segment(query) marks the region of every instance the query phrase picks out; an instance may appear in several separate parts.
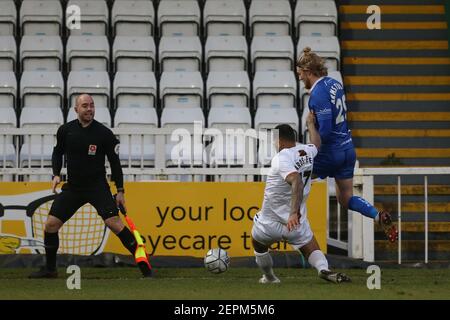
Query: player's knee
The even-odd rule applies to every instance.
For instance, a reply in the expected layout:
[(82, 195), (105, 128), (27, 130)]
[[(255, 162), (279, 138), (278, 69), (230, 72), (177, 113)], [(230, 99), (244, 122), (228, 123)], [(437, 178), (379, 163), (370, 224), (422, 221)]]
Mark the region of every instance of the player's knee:
[(348, 207), (350, 199), (353, 196), (350, 194), (348, 195), (340, 195), (338, 199), (339, 203), (344, 209), (348, 209)]
[(45, 224), (45, 232), (52, 233), (58, 232), (61, 227), (62, 227), (63, 223), (63, 222), (58, 219), (51, 216), (50, 215)]
[(345, 189), (340, 191), (338, 195), (338, 199), (339, 203), (344, 209), (348, 209), (349, 203), (350, 200), (353, 195), (352, 189)]
[(320, 247), (315, 237), (313, 235), (313, 237), (306, 245), (302, 246), (299, 250), (303, 255), (306, 259), (308, 259), (311, 253), (317, 250), (321, 251), (320, 250)]
[(254, 250), (258, 253), (264, 253), (268, 251), (268, 247), (260, 243), (254, 239), (252, 237), (252, 243)]

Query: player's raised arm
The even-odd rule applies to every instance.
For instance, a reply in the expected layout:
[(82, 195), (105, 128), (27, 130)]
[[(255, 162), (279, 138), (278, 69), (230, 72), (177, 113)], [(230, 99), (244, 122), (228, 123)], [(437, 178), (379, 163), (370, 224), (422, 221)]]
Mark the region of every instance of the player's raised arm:
[(287, 227), (289, 231), (295, 229), (300, 223), (300, 205), (303, 200), (303, 190), (304, 184), (301, 175), (297, 172), (291, 172), (285, 179), (286, 182), (290, 184), (292, 188), (291, 199), (291, 208), (288, 220)]
[(320, 149), (321, 143), (321, 138), (316, 126), (316, 119), (313, 112), (310, 112), (307, 117), (306, 124), (310, 134), (310, 137), (311, 143), (315, 145), (318, 150)]
[(310, 105), (314, 105), (313, 110), (315, 110), (315, 115), (319, 133), (320, 134), (321, 142), (324, 143), (330, 142), (333, 136), (332, 134), (333, 130), (333, 119), (332, 106), (327, 102), (320, 100), (315, 101), (315, 99), (311, 99)]

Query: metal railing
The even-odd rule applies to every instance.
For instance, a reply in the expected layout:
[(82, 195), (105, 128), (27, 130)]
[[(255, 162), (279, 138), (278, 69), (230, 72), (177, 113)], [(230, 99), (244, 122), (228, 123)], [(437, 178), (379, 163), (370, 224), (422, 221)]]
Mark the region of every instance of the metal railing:
[[(267, 171), (268, 163), (245, 161), (238, 165), (212, 165), (203, 160), (201, 164), (180, 162), (176, 165), (168, 163), (165, 150), (167, 138), (173, 134), (174, 128), (112, 128), (114, 134), (122, 136), (127, 135), (150, 136), (154, 138), (155, 151), (153, 164), (149, 166), (144, 165), (144, 148), (141, 148), (141, 159), (137, 159), (138, 166), (133, 166), (130, 152), (127, 164), (123, 169), (124, 175), (141, 176), (151, 176), (158, 180), (166, 180), (171, 176), (207, 176), (220, 177), (239, 176), (244, 178), (238, 181), (263, 181)], [(428, 263), (428, 176), (437, 175), (450, 175), (450, 167), (408, 168), (356, 168), (354, 179), (354, 193), (374, 204), (374, 176), (397, 176), (398, 226), (399, 231), (398, 252), (398, 264), (402, 263), (402, 209), (401, 176), (424, 176), (425, 240), (425, 263)], [(366, 261), (374, 261), (374, 221), (355, 212), (348, 211), (348, 240), (342, 239), (340, 235), (343, 216), (338, 205), (335, 222), (328, 211), (328, 224), (327, 228), (328, 244), (348, 251), (350, 257), (362, 259)], [(3, 145), (0, 145), (0, 160), (2, 164), (0, 168), (0, 177), (7, 176), (13, 176), (17, 177), (51, 175), (51, 168), (44, 166), (45, 160), (43, 155), (35, 162), (39, 165), (35, 167), (31, 165), (32, 159), (28, 158), (27, 165), (22, 168), (19, 148), (15, 148), (14, 165), (8, 167), (5, 151), (6, 141), (5, 136), (12, 136), (17, 146), (28, 135), (54, 135), (56, 130), (48, 128), (33, 129), (27, 128), (0, 128), (0, 137), (3, 137)], [(262, 142), (257, 142), (245, 147), (249, 153), (254, 152), (252, 158), (258, 157), (256, 150), (256, 144)], [(330, 226), (333, 224), (337, 225), (337, 235), (334, 239), (330, 233)], [(258, 138), (254, 131), (240, 132), (251, 139)], [(207, 129), (201, 129), (199, 135), (208, 136)], [(191, 135), (196, 134), (194, 129), (185, 129)], [(206, 141), (202, 137), (202, 147)], [(65, 174), (65, 168), (61, 173)]]
[[(362, 197), (372, 203), (374, 203), (374, 187), (373, 178), (376, 176), (392, 176), (397, 177), (397, 211), (398, 217), (396, 222), (398, 227), (399, 237), (397, 245), (398, 247), (398, 254), (397, 258), (398, 264), (402, 264), (402, 180), (401, 176), (422, 176), (424, 189), (424, 260), (425, 264), (429, 262), (429, 220), (428, 177), (439, 175), (450, 175), (450, 167), (435, 167), (387, 168), (356, 168), (354, 178), (354, 194)], [(348, 241), (343, 241), (339, 236), (339, 232), (336, 238), (331, 237), (331, 233), (328, 231), (328, 243), (334, 246), (348, 251), (348, 257), (359, 258), (370, 262), (374, 261), (374, 223), (372, 219), (363, 216), (356, 212), (349, 211), (348, 216)], [(328, 229), (332, 225), (340, 226), (342, 217), (338, 210), (336, 221), (329, 219)]]
[[(223, 132), (217, 129), (198, 127), (188, 128), (112, 128), (113, 134), (123, 137), (125, 142), (130, 142), (132, 136), (139, 141), (132, 146), (139, 146), (138, 151), (133, 153), (131, 143), (125, 144), (125, 150), (121, 150), (121, 159), (125, 175), (151, 175), (157, 179), (166, 180), (169, 175), (191, 176), (196, 175), (209, 175), (218, 176), (241, 175), (245, 176), (245, 181), (252, 181), (254, 175), (261, 175), (261, 170), (268, 165), (267, 160), (275, 154), (271, 142), (273, 137), (268, 130), (262, 130), (257, 132), (253, 129), (237, 129), (229, 134), (224, 129), (222, 137), (215, 142), (214, 138), (219, 136)], [(47, 175), (51, 164), (51, 153), (53, 146), (43, 144), (44, 139), (54, 138), (56, 132), (55, 128), (0, 128), (0, 136), (4, 142), (0, 144), (0, 169), (2, 175), (12, 175), (16, 177)], [(144, 140), (150, 138), (154, 147), (153, 153), (149, 155), (144, 146)], [(231, 145), (231, 157), (223, 151), (218, 157), (214, 152), (226, 147), (226, 143)], [(14, 155), (7, 153), (9, 140), (13, 140), (14, 148)], [(31, 136), (38, 145), (22, 144), (26, 140), (31, 140)], [(167, 144), (172, 145), (172, 156), (167, 149)], [(258, 152), (264, 148), (263, 158)], [(188, 149), (183, 156), (183, 147)], [(213, 145), (218, 147), (211, 151)], [(237, 146), (234, 151), (233, 143)], [(47, 153), (43, 152), (46, 146)], [(183, 139), (189, 140), (187, 144)]]

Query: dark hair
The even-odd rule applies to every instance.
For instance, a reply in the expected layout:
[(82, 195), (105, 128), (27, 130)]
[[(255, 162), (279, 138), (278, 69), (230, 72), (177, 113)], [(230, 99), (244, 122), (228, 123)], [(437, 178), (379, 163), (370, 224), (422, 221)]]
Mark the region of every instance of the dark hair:
[(296, 141), (296, 132), (290, 125), (286, 124), (280, 124), (275, 127), (276, 131), (277, 129), (279, 134), (279, 139), (282, 139), (287, 141), (294, 142)]

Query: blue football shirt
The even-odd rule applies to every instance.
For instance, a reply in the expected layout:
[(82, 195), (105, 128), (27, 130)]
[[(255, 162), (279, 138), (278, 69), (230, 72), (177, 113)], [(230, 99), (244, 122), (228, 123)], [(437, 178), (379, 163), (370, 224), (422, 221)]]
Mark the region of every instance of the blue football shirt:
[(309, 109), (314, 112), (318, 123), (318, 130), (320, 134), (322, 143), (320, 151), (346, 150), (353, 147), (352, 137), (347, 123), (347, 109), (343, 85), (335, 79), (328, 77), (323, 77), (316, 81), (310, 90)]

